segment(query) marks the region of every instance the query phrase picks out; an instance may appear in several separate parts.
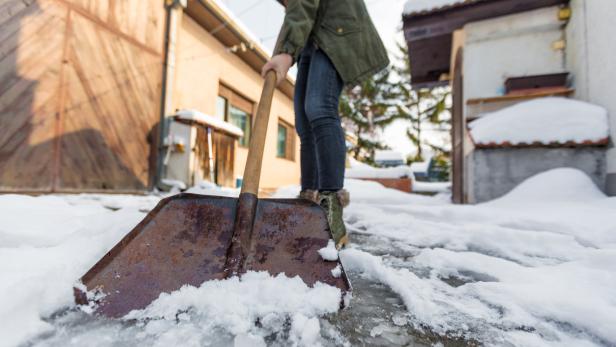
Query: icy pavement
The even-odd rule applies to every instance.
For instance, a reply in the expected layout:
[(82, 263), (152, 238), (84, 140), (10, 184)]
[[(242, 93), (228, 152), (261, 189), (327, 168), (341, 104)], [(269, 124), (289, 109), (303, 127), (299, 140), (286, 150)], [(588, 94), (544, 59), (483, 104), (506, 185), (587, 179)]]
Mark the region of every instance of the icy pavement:
[[(155, 303), (123, 320), (110, 321), (93, 317), (72, 305), (72, 284), (156, 204), (159, 197), (88, 195), (31, 197), (12, 195), (0, 195), (0, 346), (167, 346), (354, 345), (445, 346), (485, 345), (518, 346), (616, 346), (616, 198), (605, 198), (580, 171), (561, 169), (534, 177), (502, 199), (477, 206), (453, 206), (445, 198), (417, 196), (386, 189), (374, 183), (348, 180), (353, 202), (345, 212), (353, 246), (339, 254), (355, 289), (350, 307), (334, 314), (339, 293), (327, 286), (309, 288), (297, 279), (253, 273), (240, 279), (204, 283), (200, 288), (189, 287), (160, 297)], [(281, 189), (280, 196), (293, 196), (297, 188)], [(214, 190), (196, 190), (210, 194)]]

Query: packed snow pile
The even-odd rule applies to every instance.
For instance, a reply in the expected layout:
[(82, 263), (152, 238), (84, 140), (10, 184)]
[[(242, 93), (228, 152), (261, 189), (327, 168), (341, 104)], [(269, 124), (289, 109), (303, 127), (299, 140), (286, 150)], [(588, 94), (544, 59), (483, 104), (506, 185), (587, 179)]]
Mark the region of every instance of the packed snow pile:
[(461, 4), (468, 2), (468, 3), (481, 1), (483, 0), (408, 0), (405, 5), (404, 10), (405, 15), (438, 9)]
[(592, 180), (583, 172), (577, 169), (568, 168), (555, 169), (539, 174), (528, 179), (523, 182), (506, 195), (498, 199), (487, 203), (492, 205), (499, 204), (510, 204), (512, 205), (525, 203), (550, 202), (556, 203), (594, 201), (605, 198), (605, 194), (599, 190)]
[(348, 178), (412, 178), (413, 176), (412, 172), (408, 166), (403, 165), (395, 167), (381, 168), (374, 167), (360, 162), (356, 160), (351, 158), (351, 167), (345, 170), (345, 177)]
[(312, 346), (318, 343), (320, 338), (320, 323), (316, 317), (338, 311), (341, 300), (341, 293), (338, 288), (318, 283), (310, 289), (299, 277), (289, 278), (283, 274), (273, 277), (266, 272), (248, 272), (240, 278), (236, 277), (225, 280), (204, 282), (199, 288), (186, 286), (175, 292), (168, 294), (164, 293), (145, 309), (131, 312), (124, 319), (129, 320), (136, 319), (143, 322), (160, 336), (177, 333), (182, 330), (202, 330), (205, 337), (215, 331), (222, 330), (236, 336), (250, 336), (253, 343), (265, 346), (264, 338), (269, 335), (283, 332), (285, 324), (290, 317), (291, 330), (290, 342), (305, 346)]
[(552, 97), (537, 99), (517, 104), (495, 112), (486, 114), (469, 124), (471, 136), (477, 145), (494, 145), (507, 144), (511, 145), (530, 144), (562, 144), (570, 142), (579, 143), (605, 141), (609, 135), (608, 112), (602, 107), (580, 101), (563, 98)]

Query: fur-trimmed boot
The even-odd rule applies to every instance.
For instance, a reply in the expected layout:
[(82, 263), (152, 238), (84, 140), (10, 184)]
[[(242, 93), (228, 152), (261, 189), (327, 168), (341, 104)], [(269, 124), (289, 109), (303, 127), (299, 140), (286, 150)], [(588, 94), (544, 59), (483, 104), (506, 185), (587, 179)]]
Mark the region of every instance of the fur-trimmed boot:
[(348, 237), (343, 219), (343, 204), (340, 198), (346, 196), (339, 191), (337, 192), (323, 192), (319, 193), (319, 205), (325, 210), (327, 217), (332, 237), (335, 242), (336, 248), (339, 250), (346, 246), (349, 242)]
[(319, 204), (318, 195), (318, 191), (316, 190), (303, 190), (299, 193), (298, 198), (298, 199), (302, 199), (311, 201), (316, 203)]
[(350, 194), (347, 190), (343, 189), (342, 189), (337, 192), (339, 200), (343, 208), (346, 208), (350, 203)]

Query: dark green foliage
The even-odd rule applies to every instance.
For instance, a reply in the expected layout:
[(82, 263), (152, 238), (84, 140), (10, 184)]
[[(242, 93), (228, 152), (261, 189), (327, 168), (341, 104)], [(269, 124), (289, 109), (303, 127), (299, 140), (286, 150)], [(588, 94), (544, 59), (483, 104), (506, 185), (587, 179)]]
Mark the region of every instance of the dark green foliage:
[(387, 95), (389, 70), (385, 70), (371, 78), (358, 85), (345, 89), (341, 97), (340, 104), (340, 112), (345, 130), (356, 137), (356, 145), (350, 150), (354, 158), (363, 162), (374, 163), (374, 151), (387, 148), (378, 138), (378, 130), (383, 129), (390, 124), (396, 119), (396, 115), (390, 112), (391, 101)]
[(411, 70), (405, 46), (400, 45), (398, 61), (386, 70), (378, 74), (358, 85), (345, 89), (341, 97), (340, 106), (340, 112), (345, 130), (356, 138), (356, 143), (351, 150), (351, 154), (355, 159), (374, 165), (374, 151), (388, 148), (379, 140), (380, 132), (397, 120), (404, 120), (407, 127), (407, 137), (416, 150), (415, 154), (409, 158), (409, 162), (418, 161), (424, 161), (424, 154), (428, 148), (437, 157), (442, 159), (442, 170), (448, 169), (448, 162), (449, 152), (446, 148), (435, 143), (425, 136), (425, 131), (448, 133), (450, 128), (450, 115), (449, 111), (450, 97), (449, 87), (438, 87), (430, 89), (414, 89), (411, 85)]
[(449, 112), (450, 94), (449, 87), (441, 87), (417, 89), (411, 86), (411, 68), (404, 45), (399, 45), (399, 63), (391, 68), (397, 79), (391, 85), (390, 96), (398, 101), (396, 107), (400, 117), (409, 121), (409, 126), (407, 130), (407, 136), (416, 149), (415, 155), (409, 158), (411, 162), (424, 161), (425, 148), (429, 148), (437, 155), (442, 154), (448, 156), (448, 151), (443, 147), (431, 142), (425, 135), (425, 130), (448, 132), (450, 128), (450, 116)]

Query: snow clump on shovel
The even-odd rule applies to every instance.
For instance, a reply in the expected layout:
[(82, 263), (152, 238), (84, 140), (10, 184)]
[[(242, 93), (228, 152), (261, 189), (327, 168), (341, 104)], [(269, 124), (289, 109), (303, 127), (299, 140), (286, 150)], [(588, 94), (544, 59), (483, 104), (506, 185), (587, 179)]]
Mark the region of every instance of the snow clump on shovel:
[(335, 244), (333, 240), (329, 240), (328, 245), (324, 248), (320, 249), (318, 252), (319, 254), (324, 260), (329, 261), (337, 261), (338, 259), (338, 252), (336, 249)]

